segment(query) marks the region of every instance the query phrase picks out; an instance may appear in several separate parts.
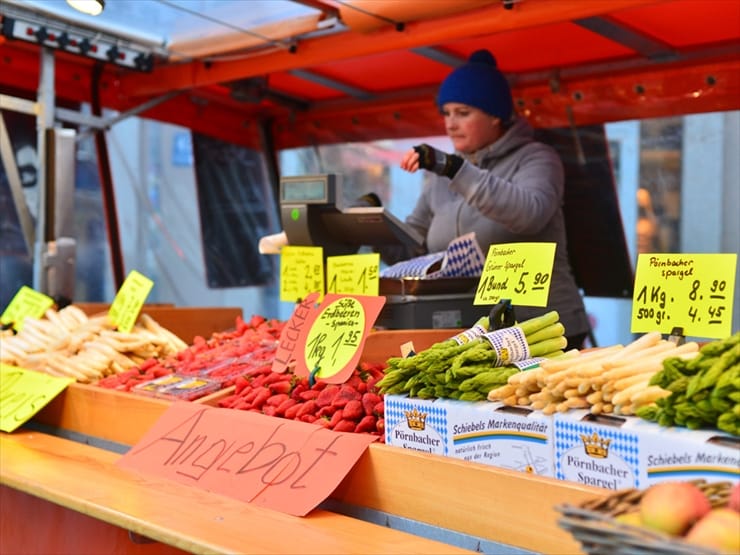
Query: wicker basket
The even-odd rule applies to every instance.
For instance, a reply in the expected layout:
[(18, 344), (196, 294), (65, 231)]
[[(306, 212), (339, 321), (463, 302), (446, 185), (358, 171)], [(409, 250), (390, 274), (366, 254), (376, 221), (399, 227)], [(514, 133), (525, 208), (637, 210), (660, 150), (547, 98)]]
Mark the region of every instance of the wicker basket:
[[(590, 555), (719, 555), (717, 551), (688, 544), (680, 539), (662, 533), (623, 523), (615, 520), (615, 516), (633, 511), (637, 508), (645, 490), (625, 489), (608, 496), (587, 501), (578, 506), (560, 505), (554, 508), (563, 515), (557, 522), (561, 527), (573, 534), (574, 538), (581, 543), (583, 551)], [(731, 486), (730, 482), (707, 483), (704, 479), (690, 482), (697, 485), (708, 497), (712, 507), (726, 506)]]

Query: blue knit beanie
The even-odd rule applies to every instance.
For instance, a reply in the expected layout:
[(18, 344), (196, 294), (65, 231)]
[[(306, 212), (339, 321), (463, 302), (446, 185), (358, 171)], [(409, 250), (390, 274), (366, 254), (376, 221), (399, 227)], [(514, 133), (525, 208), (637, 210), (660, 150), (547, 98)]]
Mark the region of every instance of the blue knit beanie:
[(495, 57), (487, 50), (478, 50), (471, 54), (467, 63), (453, 70), (442, 83), (438, 93), (437, 102), (440, 109), (448, 102), (457, 102), (478, 108), (489, 114), (497, 117), (504, 121), (508, 121), (513, 111), (513, 102), (508, 82), (501, 72), (497, 69)]

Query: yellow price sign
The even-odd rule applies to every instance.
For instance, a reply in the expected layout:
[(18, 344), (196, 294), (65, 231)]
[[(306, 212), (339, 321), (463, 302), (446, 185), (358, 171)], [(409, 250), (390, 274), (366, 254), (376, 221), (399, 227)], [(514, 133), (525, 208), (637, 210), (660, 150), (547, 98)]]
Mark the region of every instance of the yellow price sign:
[(379, 273), (380, 257), (379, 253), (361, 254), (327, 257), (327, 292), (340, 294), (373, 295), (379, 295)]
[(303, 353), (296, 358), (295, 374), (300, 377), (309, 375), (311, 379), (318, 378), (331, 383), (343, 383), (351, 376), (359, 360), (367, 334), (375, 322), (385, 302), (385, 297), (375, 296), (345, 296), (327, 293), (321, 305), (311, 311), (298, 341), (298, 351)]
[(0, 317), (0, 322), (4, 325), (12, 324), (14, 329), (19, 332), (22, 328), (23, 320), (27, 317), (35, 319), (40, 319), (45, 313), (50, 308), (55, 304), (52, 298), (29, 287), (24, 285), (18, 291), (14, 296)]
[(510, 243), (490, 246), (474, 300), (474, 305), (496, 304), (503, 299), (509, 299), (515, 305), (543, 307), (547, 305), (552, 274), (556, 243)]
[(637, 263), (632, 308), (631, 331), (637, 333), (656, 331), (667, 334), (677, 327), (682, 329), (683, 335), (710, 338), (721, 338), (731, 335), (731, 331), (737, 263), (737, 253), (724, 254), (639, 254)]
[(286, 245), (281, 249), (280, 258), (280, 301), (298, 302), (311, 293), (318, 292), (323, 298), (324, 290), (323, 248), (318, 247), (290, 246)]
[(115, 297), (109, 311), (109, 316), (119, 331), (128, 333), (132, 330), (138, 318), (141, 308), (144, 304), (154, 284), (153, 281), (137, 271), (133, 270), (128, 275)]
[(57, 377), (13, 366), (0, 363), (0, 397), (3, 401), (0, 405), (0, 430), (10, 433), (30, 419), (70, 384), (75, 381), (70, 378)]

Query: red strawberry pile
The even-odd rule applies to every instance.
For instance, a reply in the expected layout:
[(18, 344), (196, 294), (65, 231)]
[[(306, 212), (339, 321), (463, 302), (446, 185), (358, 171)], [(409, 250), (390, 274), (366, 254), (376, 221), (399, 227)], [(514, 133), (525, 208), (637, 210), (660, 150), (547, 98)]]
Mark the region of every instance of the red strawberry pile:
[(285, 323), (274, 319), (268, 320), (261, 316), (253, 316), (248, 323), (238, 316), (234, 330), (213, 333), (209, 340), (197, 335), (194, 339), (192, 345), (175, 355), (162, 359), (149, 359), (136, 367), (121, 373), (103, 378), (96, 384), (102, 387), (126, 391), (130, 391), (138, 385), (167, 375), (196, 376), (220, 382), (222, 388), (232, 385), (236, 377), (246, 372), (272, 363), (281, 331)]
[(350, 378), (343, 384), (330, 384), (319, 379), (311, 387), (308, 377), (300, 378), (291, 372), (279, 373), (272, 372), (270, 364), (256, 368), (235, 379), (235, 393), (218, 401), (218, 407), (253, 411), (268, 415), (312, 423), (337, 431), (375, 434), (384, 440), (384, 413), (383, 396), (377, 392), (376, 384), (384, 375), (385, 363), (372, 364), (362, 362), (353, 372)]

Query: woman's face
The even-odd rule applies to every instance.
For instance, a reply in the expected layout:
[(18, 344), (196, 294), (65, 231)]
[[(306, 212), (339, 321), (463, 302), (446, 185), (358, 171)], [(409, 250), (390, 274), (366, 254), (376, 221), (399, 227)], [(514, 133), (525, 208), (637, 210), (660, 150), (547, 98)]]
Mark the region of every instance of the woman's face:
[(468, 154), (473, 153), (495, 142), (502, 134), (501, 122), (499, 118), (492, 116), (477, 108), (461, 103), (450, 102), (443, 105), (442, 110), (446, 132), (457, 151)]

